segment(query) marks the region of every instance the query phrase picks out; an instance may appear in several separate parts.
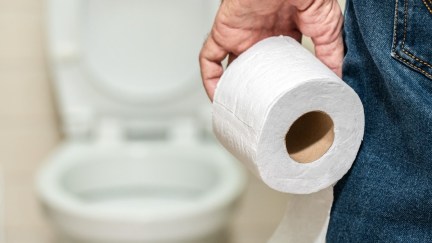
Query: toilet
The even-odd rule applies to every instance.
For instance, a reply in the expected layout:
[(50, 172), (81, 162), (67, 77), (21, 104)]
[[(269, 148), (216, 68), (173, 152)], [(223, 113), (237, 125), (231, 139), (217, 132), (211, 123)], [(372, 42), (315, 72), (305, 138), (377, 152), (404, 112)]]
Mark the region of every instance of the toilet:
[(220, 0), (46, 0), (47, 52), (64, 135), (63, 141), (50, 155), (37, 173), (36, 183), (39, 200), (44, 212), (58, 234), (61, 242), (106, 243), (182, 243), (223, 242), (220, 238), (245, 187), (245, 175), (242, 167), (211, 136), (209, 102), (201, 86), (197, 57)]

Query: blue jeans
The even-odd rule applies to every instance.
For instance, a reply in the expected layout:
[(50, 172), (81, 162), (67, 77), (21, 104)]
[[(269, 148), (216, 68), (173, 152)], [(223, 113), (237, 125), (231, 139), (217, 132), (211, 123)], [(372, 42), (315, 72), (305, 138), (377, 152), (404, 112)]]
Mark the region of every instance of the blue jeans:
[(344, 30), (346, 49), (343, 73), (345, 81), (357, 91), (364, 105), (366, 121), (364, 140), (356, 160), (351, 170), (335, 187), (335, 196), (327, 238), (327, 242), (432, 242), (432, 0), (348, 0), (345, 15), (345, 25)]

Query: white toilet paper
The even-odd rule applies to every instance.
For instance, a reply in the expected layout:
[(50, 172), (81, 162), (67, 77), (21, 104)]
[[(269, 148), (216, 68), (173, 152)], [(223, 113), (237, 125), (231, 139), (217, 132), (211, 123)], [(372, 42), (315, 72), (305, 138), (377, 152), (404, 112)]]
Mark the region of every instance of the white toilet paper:
[[(213, 100), (213, 128), (217, 137), (226, 148), (253, 171), (263, 182), (272, 188), (284, 192), (298, 194), (309, 194), (292, 199), (291, 204), (317, 206), (322, 215), (327, 216), (312, 226), (321, 240), (325, 235), (329, 212), (333, 198), (331, 185), (338, 181), (350, 168), (354, 160), (362, 140), (364, 127), (364, 116), (362, 104), (357, 94), (336, 75), (291, 37), (271, 37), (257, 43), (237, 58), (224, 73), (218, 84)], [(313, 218), (313, 214), (301, 214), (311, 210), (292, 209), (288, 208), (286, 218), (273, 237), (272, 242), (281, 237), (285, 238), (287, 230), (290, 226), (289, 217)], [(305, 238), (300, 234), (296, 236), (291, 235), (289, 239)], [(318, 233), (322, 228), (324, 233)], [(325, 188), (323, 192), (317, 192)]]
[[(316, 192), (333, 184), (347, 172), (355, 158), (363, 136), (364, 122), (363, 108), (360, 100), (355, 92), (315, 57), (293, 39), (288, 37), (271, 37), (258, 43), (237, 58), (224, 73), (218, 84), (214, 97), (213, 108), (213, 129), (220, 142), (233, 154), (244, 163), (271, 188), (284, 192), (302, 194)], [(334, 126), (334, 141), (326, 153), (311, 163), (299, 163), (288, 155), (285, 138), (289, 129), (295, 121), (303, 115), (314, 110), (326, 113), (332, 119)], [(309, 133), (321, 124), (317, 123), (305, 127), (296, 133)], [(311, 139), (310, 146), (318, 141)]]

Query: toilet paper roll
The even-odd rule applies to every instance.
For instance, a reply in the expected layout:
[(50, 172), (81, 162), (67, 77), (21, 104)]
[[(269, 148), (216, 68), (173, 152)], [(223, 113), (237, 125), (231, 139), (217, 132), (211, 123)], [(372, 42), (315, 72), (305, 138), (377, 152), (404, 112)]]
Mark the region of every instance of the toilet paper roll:
[(234, 155), (254, 172), (268, 186), (279, 191), (297, 194), (308, 194), (327, 188), (340, 179), (350, 168), (354, 160), (362, 140), (364, 127), (364, 116), (362, 104), (357, 94), (336, 75), (294, 39), (280, 36), (281, 37), (271, 37), (259, 42), (238, 57), (223, 74), (216, 88), (213, 104), (213, 130), (220, 142)]
[(325, 242), (331, 206), (333, 201), (333, 184), (339, 180), (350, 168), (354, 160), (362, 140), (364, 128), (364, 116), (362, 104), (356, 93), (337, 76), (297, 42), (289, 37), (271, 37), (256, 44), (236, 59), (224, 73), (219, 82), (215, 92), (213, 104), (213, 128), (217, 137), (226, 148), (253, 171), (264, 183), (274, 189), (288, 193), (288, 205), (284, 218), (268, 243), (297, 242)]

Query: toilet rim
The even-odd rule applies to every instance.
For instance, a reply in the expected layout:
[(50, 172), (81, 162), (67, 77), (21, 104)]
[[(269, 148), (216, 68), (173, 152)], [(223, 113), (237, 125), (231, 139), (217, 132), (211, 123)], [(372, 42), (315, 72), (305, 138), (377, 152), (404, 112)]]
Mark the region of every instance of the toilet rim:
[(245, 186), (246, 178), (243, 170), (228, 154), (219, 147), (213, 144), (195, 144), (191, 145), (169, 144), (153, 144), (148, 151), (153, 154), (155, 147), (161, 151), (167, 148), (180, 152), (175, 155), (179, 157), (184, 149), (194, 149), (194, 156), (206, 159), (206, 163), (213, 165), (223, 177), (215, 186), (211, 188), (211, 193), (207, 193), (198, 200), (188, 204), (163, 212), (159, 211), (156, 213), (143, 212), (135, 209), (127, 210), (117, 210), (100, 208), (87, 205), (81, 202), (74, 196), (62, 187), (60, 187), (58, 182), (63, 173), (73, 165), (85, 162), (78, 162), (82, 159), (92, 154), (108, 158), (112, 155), (124, 156), (130, 160), (131, 156), (124, 152), (125, 145), (119, 146), (114, 146), (110, 148), (86, 143), (64, 142), (53, 154), (48, 160), (46, 165), (42, 166), (37, 176), (36, 180), (38, 193), (41, 201), (53, 209), (71, 215), (96, 219), (121, 220), (145, 222), (145, 221), (152, 222), (198, 216), (203, 214), (209, 211), (224, 207), (232, 203), (241, 193)]

